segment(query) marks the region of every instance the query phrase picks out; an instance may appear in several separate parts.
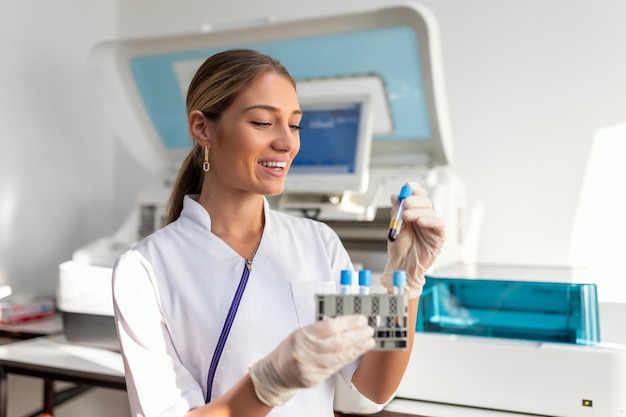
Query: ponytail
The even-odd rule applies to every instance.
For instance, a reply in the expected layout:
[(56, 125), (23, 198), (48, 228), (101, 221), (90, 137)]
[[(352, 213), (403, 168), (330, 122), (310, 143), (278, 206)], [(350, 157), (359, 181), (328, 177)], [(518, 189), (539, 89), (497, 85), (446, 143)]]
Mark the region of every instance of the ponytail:
[(200, 194), (202, 186), (204, 172), (202, 169), (203, 157), (202, 148), (195, 144), (193, 148), (189, 153), (185, 159), (180, 169), (169, 200), (166, 218), (166, 224), (172, 223), (179, 217), (183, 207), (184, 196), (188, 194)]

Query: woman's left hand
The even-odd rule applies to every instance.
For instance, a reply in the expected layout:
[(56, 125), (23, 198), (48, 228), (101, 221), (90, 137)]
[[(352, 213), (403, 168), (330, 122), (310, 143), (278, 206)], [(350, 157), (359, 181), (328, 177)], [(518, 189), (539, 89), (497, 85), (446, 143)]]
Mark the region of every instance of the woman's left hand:
[[(396, 240), (388, 243), (388, 261), (380, 281), (388, 291), (392, 292), (392, 280), (393, 270), (406, 270), (407, 280), (405, 292), (410, 298), (416, 298), (420, 296), (425, 282), (425, 274), (441, 251), (445, 240), (445, 227), (442, 219), (437, 216), (425, 189), (415, 182), (407, 183), (413, 189), (413, 194), (405, 198), (404, 203), (403, 221), (400, 233)], [(394, 195), (391, 200), (395, 211), (398, 205), (398, 197)]]

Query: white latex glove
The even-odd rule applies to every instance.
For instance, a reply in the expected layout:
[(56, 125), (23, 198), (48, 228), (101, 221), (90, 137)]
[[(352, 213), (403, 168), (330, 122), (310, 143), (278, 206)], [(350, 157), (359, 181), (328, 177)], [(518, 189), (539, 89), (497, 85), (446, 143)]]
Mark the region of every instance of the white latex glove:
[(366, 317), (362, 315), (347, 315), (316, 322), (306, 327), (296, 330), (273, 351), (250, 368), (250, 373), (257, 396), (265, 405), (278, 406), (283, 404), (293, 397), (299, 388), (314, 387), (375, 346), (373, 327), (368, 326)]
[[(432, 203), (424, 189), (415, 182), (408, 183), (413, 190), (413, 194), (404, 199), (404, 206), (403, 221), (399, 235), (395, 241), (388, 243), (388, 259), (383, 274), (380, 279), (381, 283), (389, 293), (393, 292), (392, 280), (393, 270), (406, 270), (406, 281), (405, 294), (410, 298), (416, 298), (420, 296), (425, 282), (425, 274), (441, 251), (445, 240), (445, 229), (443, 221), (436, 215)], [(392, 215), (394, 215), (398, 205), (398, 198), (395, 194), (392, 198)]]

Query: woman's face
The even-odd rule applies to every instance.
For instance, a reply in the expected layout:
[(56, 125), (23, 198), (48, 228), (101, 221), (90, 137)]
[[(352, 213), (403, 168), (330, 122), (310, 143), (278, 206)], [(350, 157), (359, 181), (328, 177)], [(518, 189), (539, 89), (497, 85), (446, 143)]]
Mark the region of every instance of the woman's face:
[(283, 76), (273, 73), (266, 73), (247, 89), (243, 91), (223, 114), (217, 131), (216, 140), (211, 143), (211, 173), (216, 174), (222, 184), (235, 189), (265, 195), (275, 195), (283, 192), (284, 180), (290, 166), (300, 147), (299, 126), (302, 116), (295, 89), (289, 80)]

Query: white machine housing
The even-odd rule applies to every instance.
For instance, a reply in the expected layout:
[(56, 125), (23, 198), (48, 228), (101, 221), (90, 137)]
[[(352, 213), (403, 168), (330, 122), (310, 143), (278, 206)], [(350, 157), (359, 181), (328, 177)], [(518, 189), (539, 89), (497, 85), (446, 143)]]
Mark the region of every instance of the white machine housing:
[(580, 346), (555, 343), (488, 339), (480, 337), (417, 333), (410, 363), (404, 378), (396, 394), (396, 398), (433, 402), (485, 409), (558, 417), (592, 417), (596, 416), (619, 417), (626, 415), (626, 345), (603, 343), (593, 346)]
[[(155, 174), (155, 184), (140, 192), (135, 208), (121, 228), (111, 236), (102, 238), (76, 250), (71, 260), (60, 265), (57, 299), (58, 309), (67, 315), (112, 316), (110, 273), (114, 260), (143, 237), (161, 226), (170, 189), (180, 164), (190, 149), (191, 141), (187, 134), (184, 100), (187, 86), (196, 69), (208, 55), (231, 47), (251, 47), (276, 57), (286, 66), (298, 84), (303, 98), (319, 100), (324, 91), (335, 94), (341, 89), (346, 94), (368, 94), (371, 98), (374, 137), (370, 146), (369, 186), (365, 192), (345, 193), (338, 201), (318, 204), (320, 211), (319, 220), (340, 220), (369, 222), (381, 208), (384, 213), (390, 205), (389, 196), (397, 192), (408, 179), (422, 182), (441, 211), (451, 211), (451, 222), (458, 224), (461, 215), (447, 203), (462, 201), (461, 184), (446, 170), (452, 155), (436, 22), (429, 11), (413, 1), (399, 1), (382, 8), (366, 8), (348, 14), (284, 21), (271, 18), (245, 27), (226, 28), (160, 38), (117, 40), (96, 45), (90, 56), (90, 66), (95, 89), (117, 136), (139, 163)], [(359, 58), (336, 56), (332, 58), (322, 55), (341, 43), (363, 50)], [(397, 40), (399, 49), (384, 59), (377, 59), (373, 42), (380, 42), (379, 53), (390, 54), (389, 40)], [(384, 244), (386, 223), (373, 233), (379, 244)], [(158, 102), (167, 101), (168, 108), (162, 109), (149, 101), (152, 94), (160, 94)], [(331, 63), (334, 68), (310, 71), (311, 63)], [(455, 261), (458, 257), (459, 245), (450, 245), (445, 249)], [(403, 71), (406, 78), (393, 79), (387, 74)], [(168, 86), (169, 90), (151, 91), (155, 84)], [(270, 204), (280, 209), (281, 203), (275, 198), (270, 198)], [(287, 191), (279, 197), (283, 202), (291, 198)], [(404, 59), (405, 66), (386, 61)], [(153, 61), (161, 72), (151, 73)], [(289, 210), (293, 205), (286, 204), (282, 209)], [(407, 106), (414, 106), (416, 110), (406, 111)], [(75, 326), (67, 322), (70, 333)], [(317, 45), (318, 50), (311, 50), (311, 44)], [(346, 232), (354, 237), (355, 229)], [(153, 76), (158, 82), (149, 83)]]
[[(417, 332), (411, 359), (403, 380), (396, 394), (397, 402), (401, 402), (403, 413), (411, 408), (411, 402), (406, 400), (434, 403), (535, 415), (561, 417), (586, 417), (597, 416), (620, 417), (626, 414), (626, 332), (622, 330), (621, 334), (608, 332), (599, 339), (600, 343), (577, 344), (425, 332)], [(500, 280), (532, 284), (540, 283), (535, 289), (539, 298), (543, 283), (587, 284), (591, 281), (588, 271), (565, 268), (550, 268), (492, 265), (470, 265), (459, 263), (434, 271), (430, 276), (485, 282)], [(599, 322), (592, 311), (587, 322), (593, 336), (596, 323), (600, 326), (607, 320), (621, 323), (626, 315), (626, 305), (620, 309), (610, 306), (606, 310), (600, 303), (599, 314), (605, 318)], [(450, 298), (450, 303), (455, 309), (463, 306), (454, 304), (455, 298)], [(598, 306), (596, 298), (588, 304)], [(512, 295), (503, 293), (502, 300)], [(519, 323), (521, 316), (511, 321)], [(577, 310), (572, 302), (572, 313)], [(390, 404), (389, 409), (395, 409), (395, 404)], [(546, 311), (554, 307), (545, 306)], [(546, 315), (546, 322), (552, 318)], [(494, 312), (499, 306), (493, 305)], [(415, 411), (419, 408), (416, 402)]]

